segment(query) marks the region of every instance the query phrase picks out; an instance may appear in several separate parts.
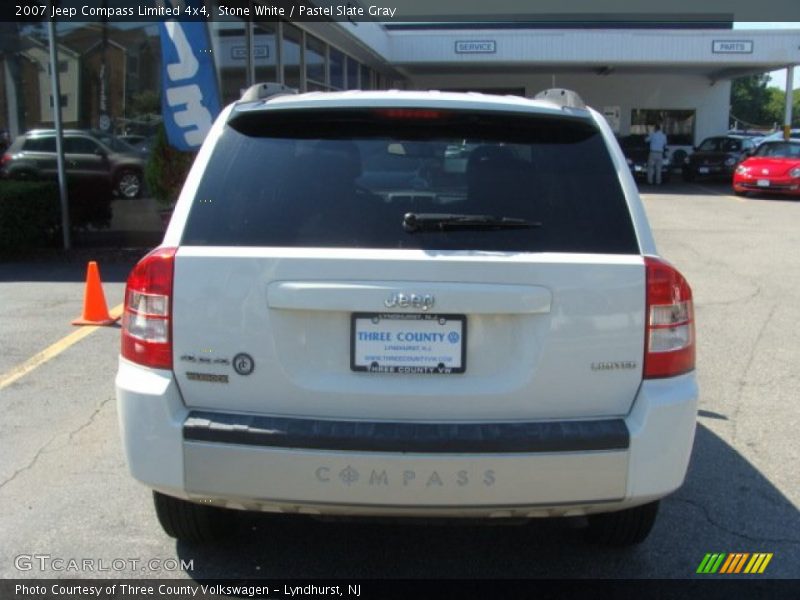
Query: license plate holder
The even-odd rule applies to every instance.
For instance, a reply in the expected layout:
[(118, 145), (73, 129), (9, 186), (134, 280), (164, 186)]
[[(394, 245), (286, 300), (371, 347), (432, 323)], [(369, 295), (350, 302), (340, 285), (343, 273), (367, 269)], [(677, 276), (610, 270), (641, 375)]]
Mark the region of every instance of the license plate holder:
[(402, 313), (352, 313), (351, 319), (350, 367), (353, 372), (428, 375), (447, 375), (464, 373), (466, 369), (466, 343), (467, 323), (465, 315), (448, 314)]

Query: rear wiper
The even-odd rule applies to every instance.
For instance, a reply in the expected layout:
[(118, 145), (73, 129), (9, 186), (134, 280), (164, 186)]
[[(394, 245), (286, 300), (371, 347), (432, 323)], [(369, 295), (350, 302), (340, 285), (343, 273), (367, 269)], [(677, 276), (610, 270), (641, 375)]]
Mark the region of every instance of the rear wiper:
[(524, 229), (541, 227), (542, 223), (529, 221), (524, 219), (500, 216), (473, 214), (427, 213), (417, 213), (409, 212), (404, 215), (403, 222), (403, 227), (406, 232), (460, 230), (490, 230), (513, 229)]

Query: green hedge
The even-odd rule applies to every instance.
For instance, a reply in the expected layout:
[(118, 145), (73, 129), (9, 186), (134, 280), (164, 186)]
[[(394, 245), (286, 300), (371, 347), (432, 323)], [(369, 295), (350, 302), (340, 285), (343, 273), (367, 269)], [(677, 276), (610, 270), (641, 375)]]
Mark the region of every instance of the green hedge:
[(176, 202), (197, 153), (179, 151), (170, 145), (163, 124), (158, 130), (148, 162), (145, 168), (145, 180), (148, 188), (156, 200), (162, 207), (171, 208)]
[(60, 213), (58, 189), (57, 184), (50, 182), (30, 182), (0, 181), (0, 252), (9, 253), (28, 248), (46, 246), (52, 244), (60, 230)]
[[(0, 184), (0, 252), (7, 254), (30, 248), (50, 246), (61, 242), (61, 216), (58, 183), (50, 181), (14, 181), (2, 180)], [(92, 226), (96, 228), (108, 227), (111, 219), (111, 205), (112, 195), (110, 185), (72, 181), (68, 181), (68, 194), (70, 209), (70, 223), (72, 232)]]

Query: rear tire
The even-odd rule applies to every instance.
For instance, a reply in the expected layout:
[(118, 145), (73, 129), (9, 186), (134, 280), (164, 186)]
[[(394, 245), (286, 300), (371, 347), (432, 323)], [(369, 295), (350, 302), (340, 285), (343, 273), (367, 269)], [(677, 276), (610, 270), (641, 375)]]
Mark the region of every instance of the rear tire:
[(153, 496), (156, 513), (160, 524), (166, 534), (179, 540), (191, 543), (206, 543), (222, 539), (231, 533), (235, 525), (235, 519), (232, 511), (211, 506), (197, 504), (153, 491)]
[(586, 531), (586, 536), (589, 541), (604, 545), (620, 547), (629, 546), (641, 543), (647, 538), (655, 522), (660, 502), (656, 501), (645, 505), (610, 513), (595, 514), (588, 517), (588, 527)]

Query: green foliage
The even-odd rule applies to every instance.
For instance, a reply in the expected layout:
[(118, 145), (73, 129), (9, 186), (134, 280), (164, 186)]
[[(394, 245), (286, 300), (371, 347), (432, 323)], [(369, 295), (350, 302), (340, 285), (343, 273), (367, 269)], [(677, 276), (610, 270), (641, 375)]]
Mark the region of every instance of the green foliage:
[[(769, 114), (775, 115), (775, 120), (779, 127), (783, 125), (785, 106), (785, 91), (777, 88), (769, 88), (770, 98), (767, 107)], [(792, 125), (795, 127), (800, 127), (800, 89), (794, 89), (793, 94)]]
[[(0, 181), (0, 254), (7, 254), (30, 248), (49, 246), (59, 243), (61, 236), (61, 216), (59, 192), (57, 183), (52, 181), (12, 181)], [(111, 209), (112, 194), (110, 185), (99, 185), (95, 182), (80, 182), (68, 180), (68, 196), (71, 228), (72, 232), (89, 227), (102, 228), (109, 226), (112, 214)]]
[(749, 126), (757, 126), (771, 128), (775, 122), (780, 122), (782, 113), (778, 116), (772, 112), (772, 90), (767, 87), (770, 79), (768, 74), (743, 77), (733, 80), (731, 91), (731, 116)]
[(130, 115), (140, 115), (159, 114), (161, 111), (160, 97), (158, 92), (151, 90), (146, 90), (132, 96), (130, 100)]
[(176, 201), (195, 157), (195, 153), (179, 151), (171, 146), (168, 141), (165, 128), (161, 126), (157, 134), (151, 154), (145, 169), (145, 178), (148, 188), (159, 204), (167, 208), (172, 207)]
[(30, 182), (0, 181), (0, 254), (10, 254), (29, 248), (46, 246), (53, 243), (60, 229), (60, 210), (57, 184), (50, 182)]

